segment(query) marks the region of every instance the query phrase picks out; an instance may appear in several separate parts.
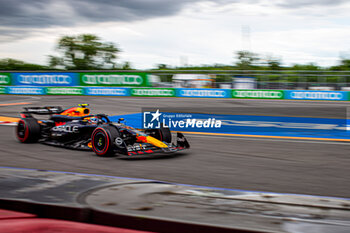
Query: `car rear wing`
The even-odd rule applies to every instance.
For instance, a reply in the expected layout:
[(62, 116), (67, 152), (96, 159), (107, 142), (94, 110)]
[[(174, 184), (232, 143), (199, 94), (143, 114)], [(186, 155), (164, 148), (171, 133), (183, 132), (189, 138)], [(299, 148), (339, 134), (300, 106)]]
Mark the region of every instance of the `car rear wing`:
[(32, 115), (30, 114), (42, 115), (46, 115), (59, 114), (63, 112), (63, 111), (62, 107), (58, 106), (47, 106), (43, 107), (25, 107), (24, 110), (26, 111), (21, 112), (21, 116), (28, 117)]

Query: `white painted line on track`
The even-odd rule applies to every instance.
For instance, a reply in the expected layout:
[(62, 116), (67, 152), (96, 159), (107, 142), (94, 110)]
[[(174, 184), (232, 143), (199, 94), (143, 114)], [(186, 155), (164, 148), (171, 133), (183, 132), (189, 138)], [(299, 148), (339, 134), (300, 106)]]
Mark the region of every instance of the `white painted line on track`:
[(0, 121), (0, 125), (15, 126), (17, 125), (17, 122), (12, 122), (4, 121)]
[(11, 100), (7, 101), (0, 101), (0, 104), (8, 104), (20, 102), (29, 101), (37, 100), (41, 99), (41, 97), (35, 96), (13, 96), (15, 97), (19, 97), (24, 99)]

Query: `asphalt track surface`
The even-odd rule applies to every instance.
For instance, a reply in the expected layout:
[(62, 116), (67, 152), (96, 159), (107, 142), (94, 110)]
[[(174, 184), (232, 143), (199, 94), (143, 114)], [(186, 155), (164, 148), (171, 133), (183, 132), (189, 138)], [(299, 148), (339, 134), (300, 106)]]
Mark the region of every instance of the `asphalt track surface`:
[[(293, 140), (194, 135), (186, 135), (192, 147), (188, 152), (171, 157), (137, 160), (123, 160), (116, 157), (110, 158), (99, 158), (92, 152), (75, 151), (38, 144), (22, 144), (16, 141), (13, 126), (0, 126), (0, 166), (27, 168), (107, 175), (115, 176), (151, 179), (184, 184), (246, 190), (317, 195), (341, 197), (350, 197), (350, 188), (348, 184), (350, 175), (350, 143), (338, 142)], [(66, 107), (80, 103), (89, 103), (94, 113), (104, 113), (112, 115), (139, 112), (141, 107), (202, 107), (209, 110), (214, 107), (235, 109), (247, 107), (247, 114), (266, 115), (338, 117), (344, 115), (344, 110), (349, 104), (345, 102), (278, 101), (260, 100), (210, 99), (168, 98), (136, 98), (102, 97), (15, 96), (3, 95), (0, 99), (0, 116), (16, 117), (24, 105), (6, 105), (17, 102), (31, 102), (28, 106), (61, 105)]]

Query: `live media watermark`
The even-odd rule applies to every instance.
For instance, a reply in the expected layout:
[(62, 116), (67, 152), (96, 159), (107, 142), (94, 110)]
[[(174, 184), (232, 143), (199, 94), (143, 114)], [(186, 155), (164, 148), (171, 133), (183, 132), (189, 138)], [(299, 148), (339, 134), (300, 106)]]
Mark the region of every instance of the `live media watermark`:
[(342, 132), (346, 132), (350, 130), (350, 109), (347, 113), (348, 108), (335, 106), (317, 107), (304, 106), (302, 107), (248, 107), (222, 108), (218, 107), (205, 108), (170, 108), (142, 108), (141, 126), (145, 129), (167, 127), (175, 131), (201, 132), (216, 133), (247, 134), (287, 133), (294, 135), (302, 132), (310, 134), (330, 134)]
[(142, 119), (142, 124), (144, 129), (151, 129), (164, 127), (168, 127), (174, 129), (218, 129), (222, 127), (222, 121), (209, 116), (200, 118), (194, 117), (192, 113), (182, 113), (166, 112), (162, 112), (159, 108), (154, 110), (143, 110), (142, 115), (143, 115)]

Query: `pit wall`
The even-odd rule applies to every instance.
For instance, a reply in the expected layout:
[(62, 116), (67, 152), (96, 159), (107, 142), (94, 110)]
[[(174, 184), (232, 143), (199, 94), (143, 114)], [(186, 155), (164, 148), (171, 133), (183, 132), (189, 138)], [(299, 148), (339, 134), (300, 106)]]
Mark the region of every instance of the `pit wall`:
[(115, 87), (93, 86), (89, 87), (83, 86), (66, 86), (62, 87), (52, 86), (0, 86), (0, 94), (27, 95), (56, 95), (89, 96), (117, 96), (148, 97), (176, 97), (199, 98), (225, 98), (248, 99), (272, 99), (307, 100), (347, 101), (350, 100), (349, 95), (350, 92), (344, 91), (328, 91), (282, 90), (254, 90), (228, 89), (182, 88), (157, 88), (139, 87), (135, 88), (131, 87)]

